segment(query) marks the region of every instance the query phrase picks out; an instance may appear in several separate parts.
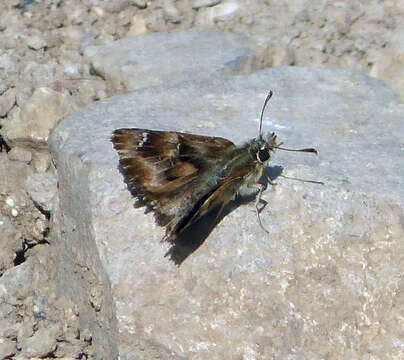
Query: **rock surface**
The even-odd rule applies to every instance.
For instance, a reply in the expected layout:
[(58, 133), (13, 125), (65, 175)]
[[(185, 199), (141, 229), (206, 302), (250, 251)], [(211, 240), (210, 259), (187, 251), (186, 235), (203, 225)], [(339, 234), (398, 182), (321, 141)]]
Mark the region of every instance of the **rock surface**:
[(46, 212), (50, 212), (52, 209), (54, 197), (56, 196), (57, 192), (57, 176), (53, 173), (48, 172), (42, 173), (34, 174), (28, 177), (25, 183), (25, 188), (28, 194), (34, 202), (42, 211)]
[[(105, 338), (116, 344), (122, 360), (147, 357), (207, 359), (239, 358), (260, 359), (298, 357), (316, 359), (327, 357), (331, 359), (371, 357), (375, 359), (401, 359), (404, 354), (396, 340), (400, 338), (403, 326), (402, 278), (403, 230), (402, 223), (404, 169), (397, 165), (402, 157), (403, 105), (395, 94), (381, 82), (351, 71), (330, 70), (323, 68), (291, 68), (285, 67), (232, 78), (217, 78), (187, 82), (170, 87), (147, 88), (101, 102), (69, 117), (57, 126), (49, 141), (59, 174), (59, 203), (55, 217), (58, 224), (55, 242), (59, 255), (59, 285), (72, 284), (63, 295), (78, 302), (79, 309), (90, 301), (95, 312), (88, 315), (88, 324), (93, 331), (96, 313), (102, 324), (113, 324), (107, 314), (116, 316), (119, 333), (106, 333), (102, 327), (93, 339), (94, 347), (105, 348)], [(257, 135), (258, 117), (265, 96), (270, 87), (275, 92), (263, 125), (266, 131), (275, 131), (288, 147), (316, 146), (320, 157), (278, 151), (272, 165), (284, 167), (284, 175), (324, 181), (324, 186), (277, 178), (278, 186), (267, 190), (264, 197), (270, 203), (261, 216), (270, 233), (266, 235), (258, 226), (252, 205), (241, 206), (224, 218), (200, 247), (178, 267), (164, 257), (168, 245), (159, 243), (164, 229), (155, 226), (152, 215), (132, 207), (133, 201), (117, 169), (118, 159), (109, 140), (113, 129), (126, 126), (185, 131), (206, 135), (223, 136), (240, 143)], [(75, 272), (76, 267), (85, 269), (98, 286), (79, 278)], [(77, 300), (78, 291), (86, 296)]]
[[(89, 59), (95, 71), (103, 77), (113, 83), (115, 88), (123, 87), (125, 89), (132, 90), (148, 86), (152, 86), (191, 80), (221, 74), (230, 75), (251, 71), (254, 55), (250, 47), (251, 43), (247, 37), (231, 33), (215, 32), (185, 32), (169, 36), (163, 33), (137, 37), (129, 37), (106, 45), (86, 48), (85, 56)], [(216, 51), (220, 47), (220, 52)]]
[(2, 135), (6, 142), (11, 146), (19, 145), (40, 148), (46, 147), (47, 139), (52, 128), (65, 116), (78, 109), (70, 101), (68, 97), (51, 89), (43, 87), (36, 89), (33, 94), (19, 110), (15, 112), (13, 117), (2, 123)]

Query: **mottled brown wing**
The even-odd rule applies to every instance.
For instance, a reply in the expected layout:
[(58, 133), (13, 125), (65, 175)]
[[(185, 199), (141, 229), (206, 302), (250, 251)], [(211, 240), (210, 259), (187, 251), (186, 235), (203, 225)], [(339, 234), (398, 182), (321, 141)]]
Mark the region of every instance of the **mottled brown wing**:
[(226, 179), (210, 194), (204, 200), (196, 210), (187, 222), (179, 229), (177, 229), (177, 233), (174, 234), (174, 238), (184, 231), (195, 223), (209, 212), (215, 213), (215, 219), (213, 219), (212, 223), (216, 224), (218, 219), (220, 219), (226, 206), (234, 199), (240, 187), (243, 183), (243, 176), (240, 176), (234, 177), (230, 177)]
[(132, 194), (136, 199), (135, 207), (146, 206), (146, 211), (153, 211), (158, 224), (166, 227), (166, 239), (170, 240), (173, 234), (186, 223), (206, 200), (218, 188), (218, 181), (209, 179), (209, 169), (213, 168), (221, 159), (234, 150), (235, 146), (232, 142), (224, 138), (203, 136), (176, 132), (157, 131), (131, 128), (133, 129), (115, 129), (112, 138), (112, 142), (120, 157), (120, 169)]

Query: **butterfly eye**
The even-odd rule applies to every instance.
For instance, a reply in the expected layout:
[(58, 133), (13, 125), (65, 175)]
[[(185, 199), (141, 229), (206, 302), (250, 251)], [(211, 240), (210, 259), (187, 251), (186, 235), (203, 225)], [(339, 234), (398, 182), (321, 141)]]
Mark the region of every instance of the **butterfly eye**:
[(263, 148), (258, 150), (257, 157), (260, 162), (264, 162), (270, 159), (270, 154), (267, 148)]

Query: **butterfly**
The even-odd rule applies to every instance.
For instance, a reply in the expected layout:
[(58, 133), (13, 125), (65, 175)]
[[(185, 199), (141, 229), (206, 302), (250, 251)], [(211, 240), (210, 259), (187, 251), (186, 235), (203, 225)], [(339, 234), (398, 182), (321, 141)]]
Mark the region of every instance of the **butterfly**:
[(260, 180), (263, 176), (269, 184), (275, 185), (265, 170), (275, 149), (304, 152), (317, 153), (313, 148), (295, 150), (279, 147), (283, 144), (277, 142), (277, 136), (273, 132), (265, 136), (262, 132), (263, 114), (269, 100), (273, 94), (270, 90), (265, 100), (261, 113), (258, 137), (238, 146), (226, 138), (205, 136), (172, 131), (163, 131), (134, 128), (121, 128), (114, 131), (111, 140), (115, 149), (119, 155), (119, 167), (129, 190), (135, 199), (135, 207), (145, 207), (145, 212), (153, 212), (158, 225), (165, 227), (165, 235), (163, 240), (175, 245), (186, 231), (208, 214), (214, 213), (214, 221), (223, 217), (227, 205), (238, 196), (255, 198), (255, 207), (259, 224), (264, 231), (268, 232), (261, 222), (260, 213), (268, 203), (262, 199), (262, 194), (266, 187)]

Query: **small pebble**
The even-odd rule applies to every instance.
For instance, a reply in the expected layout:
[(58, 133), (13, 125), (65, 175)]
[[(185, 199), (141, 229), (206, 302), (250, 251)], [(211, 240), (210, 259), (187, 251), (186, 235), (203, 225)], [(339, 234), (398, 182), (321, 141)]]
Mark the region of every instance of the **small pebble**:
[(103, 17), (105, 14), (105, 12), (103, 8), (96, 6), (91, 9), (95, 12), (94, 13), (99, 17)]
[(138, 8), (140, 9), (144, 9), (147, 8), (147, 1), (145, 0), (132, 0), (133, 4)]
[(6, 204), (11, 207), (13, 207), (15, 205), (15, 201), (11, 198), (9, 196), (6, 200)]
[(25, 149), (17, 146), (18, 147), (14, 147), (8, 152), (8, 156), (9, 160), (16, 161), (24, 162), (24, 163), (28, 164), (30, 163), (32, 159), (32, 155), (31, 151)]
[(212, 17), (213, 15), (214, 20), (224, 20), (235, 13), (236, 12), (240, 9), (240, 5), (236, 2), (226, 2), (212, 7), (213, 12)]
[(222, 1), (218, 0), (194, 0), (191, 4), (192, 8), (196, 10), (203, 7), (208, 7), (216, 5), (220, 3)]
[(172, 0), (166, 0), (164, 3), (164, 12), (166, 17), (168, 21), (174, 24), (182, 23), (181, 22), (182, 20), (181, 15), (179, 11)]
[(27, 43), (28, 47), (34, 50), (39, 50), (48, 46), (46, 40), (38, 36), (27, 37)]
[(47, 171), (51, 163), (51, 157), (49, 153), (38, 153), (33, 157), (32, 164), (32, 165), (37, 173), (42, 173)]
[(149, 31), (147, 27), (145, 17), (141, 14), (137, 14), (133, 16), (131, 23), (131, 25), (127, 33), (128, 36), (133, 35), (139, 35), (147, 33)]

